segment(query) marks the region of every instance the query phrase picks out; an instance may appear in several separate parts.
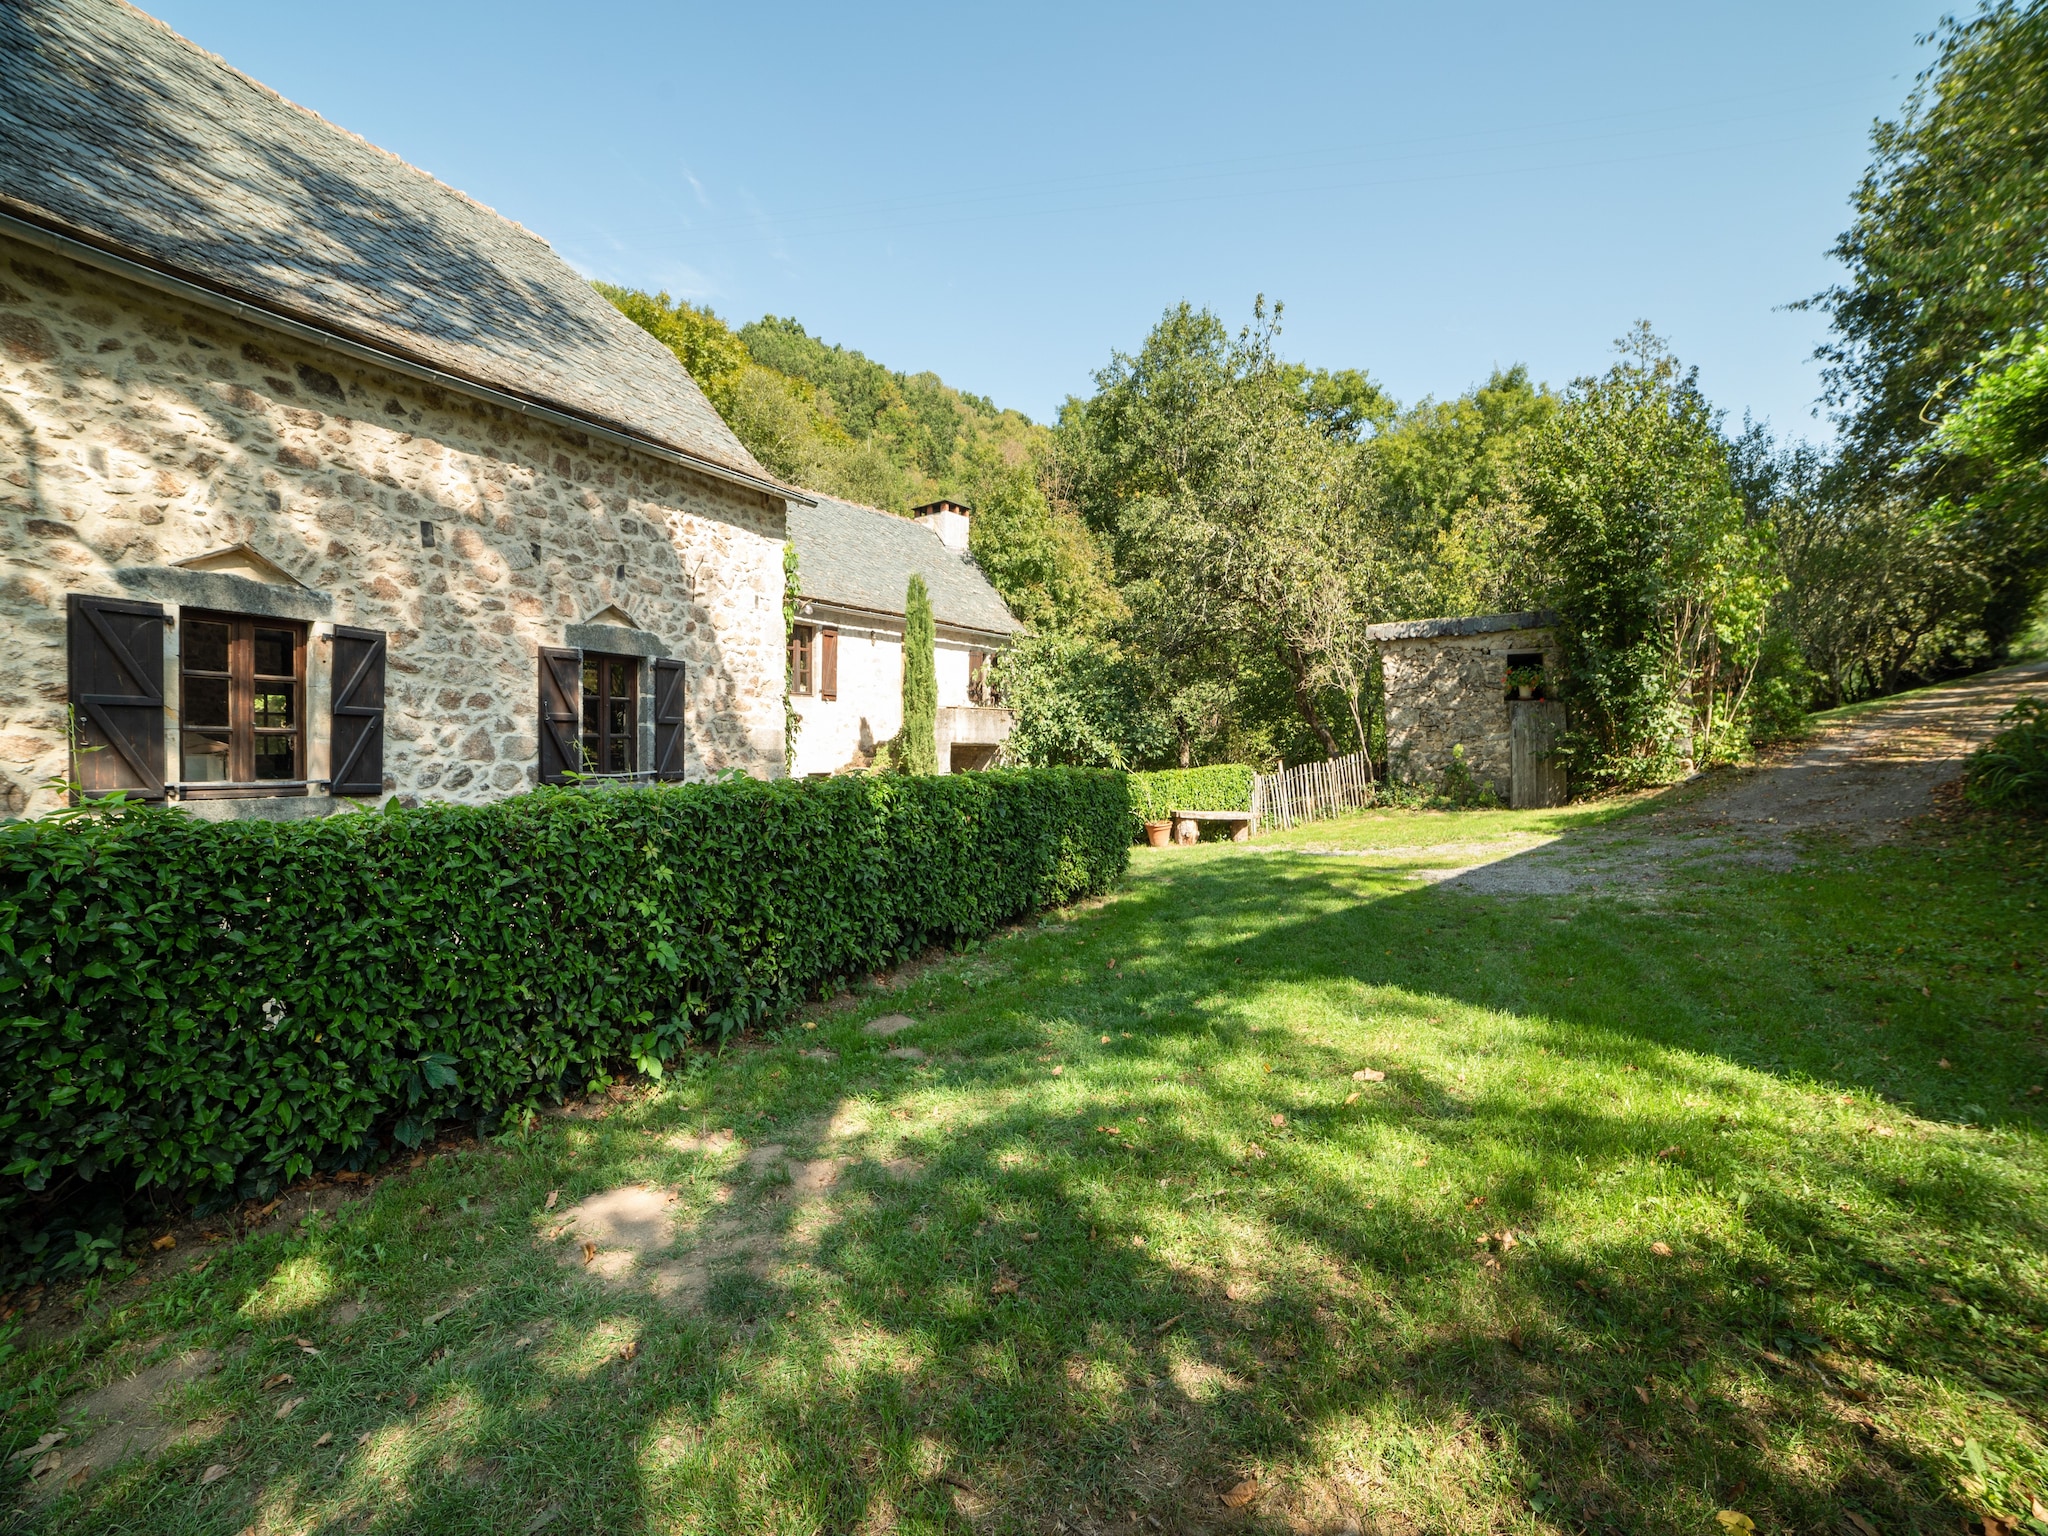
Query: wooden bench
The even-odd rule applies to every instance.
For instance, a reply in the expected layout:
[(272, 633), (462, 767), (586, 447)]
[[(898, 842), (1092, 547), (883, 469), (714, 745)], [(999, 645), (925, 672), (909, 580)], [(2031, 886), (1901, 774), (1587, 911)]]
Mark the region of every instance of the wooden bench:
[(1192, 844), (1197, 841), (1199, 832), (1196, 822), (1213, 821), (1231, 824), (1231, 841), (1240, 843), (1250, 841), (1250, 811), (1212, 810), (1176, 810), (1169, 813), (1174, 825), (1174, 840), (1184, 845)]

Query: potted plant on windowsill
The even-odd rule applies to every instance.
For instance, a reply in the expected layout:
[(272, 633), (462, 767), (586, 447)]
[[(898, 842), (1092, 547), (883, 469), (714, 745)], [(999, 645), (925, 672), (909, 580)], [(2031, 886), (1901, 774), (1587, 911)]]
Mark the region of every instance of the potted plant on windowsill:
[(1525, 666), (1509, 669), (1506, 680), (1511, 695), (1524, 700), (1536, 698), (1544, 685), (1545, 680), (1542, 668)]

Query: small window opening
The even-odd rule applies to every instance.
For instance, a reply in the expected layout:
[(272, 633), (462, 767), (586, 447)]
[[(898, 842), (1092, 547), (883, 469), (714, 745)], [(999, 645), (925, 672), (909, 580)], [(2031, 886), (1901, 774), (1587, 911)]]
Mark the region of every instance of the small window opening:
[(620, 774), (636, 772), (638, 678), (639, 662), (633, 658), (585, 652), (583, 663), (582, 746), (587, 773)]
[(422, 547), (430, 549), (435, 547), (435, 536), (433, 523), (423, 520), (419, 523), (421, 543)]
[(187, 614), (180, 630), (180, 780), (187, 788), (251, 790), (304, 783), (303, 697), (305, 629), (301, 626), (243, 617)]
[(788, 692), (794, 696), (807, 696), (812, 692), (813, 686), (816, 627), (811, 625), (795, 625), (792, 630), (789, 646), (788, 675)]

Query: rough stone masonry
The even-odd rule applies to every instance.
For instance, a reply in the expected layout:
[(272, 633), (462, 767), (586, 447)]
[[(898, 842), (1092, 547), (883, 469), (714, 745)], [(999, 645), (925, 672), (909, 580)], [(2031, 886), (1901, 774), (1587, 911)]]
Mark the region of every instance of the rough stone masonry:
[(1388, 756), (1392, 775), (1400, 781), (1439, 785), (1459, 746), (1473, 779), (1507, 799), (1511, 792), (1511, 730), (1505, 682), (1511, 656), (1541, 657), (1537, 664), (1554, 673), (1559, 661), (1551, 613), (1527, 613), (1399, 622), (1370, 626), (1366, 633), (1380, 651), (1385, 685)]
[[(311, 619), (305, 698), (310, 773), (323, 767), (324, 636), (338, 622), (388, 634), (385, 791), (408, 799), (487, 800), (536, 780), (539, 730), (538, 647), (593, 643), (607, 635), (687, 663), (687, 774), (696, 778), (733, 767), (767, 777), (782, 770), (782, 502), (476, 399), (444, 392), (262, 326), (190, 307), (127, 280), (0, 237), (0, 812), (33, 814), (61, 803), (51, 783), (67, 776), (66, 594), (136, 597), (176, 593), (177, 564), (243, 545), (274, 570), (275, 614)], [(334, 804), (318, 794), (300, 800), (207, 802), (205, 814), (318, 814)], [(177, 667), (166, 655), (166, 712), (175, 728)]]

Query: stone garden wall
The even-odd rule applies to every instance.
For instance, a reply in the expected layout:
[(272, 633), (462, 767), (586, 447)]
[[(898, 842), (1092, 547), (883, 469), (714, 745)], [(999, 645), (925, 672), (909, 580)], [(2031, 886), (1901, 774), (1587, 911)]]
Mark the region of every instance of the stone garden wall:
[[(641, 646), (687, 662), (689, 776), (736, 767), (766, 777), (782, 771), (781, 501), (305, 344), (286, 334), (179, 305), (153, 291), (0, 237), (0, 812), (45, 811), (59, 802), (44, 782), (66, 775), (66, 593), (159, 598), (182, 577), (173, 564), (243, 544), (278, 569), (280, 616), (319, 616), (308, 651), (309, 723), (321, 732), (323, 628), (336, 622), (388, 632), (385, 788), (401, 796), (477, 801), (520, 789), (537, 778), (538, 647), (594, 642), (587, 621), (627, 619)], [(231, 802), (241, 813), (305, 814), (331, 808), (315, 801)], [(167, 706), (175, 708), (175, 665), (166, 664)], [(308, 762), (317, 775), (323, 743), (314, 740)]]

